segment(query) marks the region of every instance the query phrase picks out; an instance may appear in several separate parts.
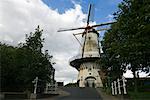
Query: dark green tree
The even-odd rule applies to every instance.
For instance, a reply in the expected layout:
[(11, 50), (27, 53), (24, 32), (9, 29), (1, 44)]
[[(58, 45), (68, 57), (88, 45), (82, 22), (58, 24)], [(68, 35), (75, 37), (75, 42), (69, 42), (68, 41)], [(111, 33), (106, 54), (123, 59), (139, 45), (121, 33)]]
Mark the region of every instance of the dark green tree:
[[(49, 81), (49, 77), (50, 73), (51, 72), (53, 67), (52, 66), (51, 62), (52, 56), (51, 57), (48, 53), (48, 50), (45, 51), (47, 51), (46, 53), (42, 53), (42, 49), (44, 40), (44, 38), (42, 38), (43, 30), (40, 29), (39, 26), (35, 29), (35, 31), (33, 34), (32, 31), (28, 37), (26, 34), (26, 43), (24, 43), (22, 48), (26, 50), (29, 54), (30, 55), (26, 56), (31, 58), (27, 58), (25, 59), (29, 59), (27, 65), (28, 63), (27, 67), (24, 68), (25, 72), (24, 70), (25, 73), (23, 73), (26, 79), (26, 83), (28, 83), (30, 87), (31, 85), (31, 83), (33, 79), (37, 76), (38, 76), (41, 81), (40, 80), (41, 85), (41, 89), (43, 89), (43, 86), (44, 88), (46, 82)], [(27, 74), (26, 72), (27, 70)], [(33, 56), (30, 56), (31, 55)], [(29, 77), (31, 78), (28, 78)]]
[(129, 69), (133, 72), (134, 78), (135, 93), (137, 90), (137, 78), (136, 71), (141, 70), (147, 72), (150, 65), (150, 40), (149, 42), (150, 36), (149, 34), (150, 30), (150, 5), (149, 7), (150, 1), (148, 0), (124, 0), (119, 6), (119, 11), (114, 14), (117, 22), (111, 26), (111, 29), (106, 32), (104, 37), (103, 46), (103, 50), (106, 55), (113, 60), (117, 59), (115, 58), (117, 57), (119, 61), (117, 62), (121, 65), (117, 67), (121, 68), (120, 69), (125, 71), (128, 69)]
[(43, 45), (44, 39), (43, 37), (42, 39), (42, 34), (43, 30), (40, 30), (40, 29), (39, 25), (35, 30), (35, 32), (33, 33), (31, 32), (29, 36), (26, 34), (26, 41), (25, 46), (33, 51), (40, 52), (41, 53)]
[(20, 45), (17, 47), (11, 46), (4, 44), (1, 43), (0, 46), (0, 54), (1, 72), (1, 81), (2, 91), (21, 91), (28, 90), (32, 91), (33, 87), (32, 81), (33, 81), (36, 76), (38, 76), (40, 80), (39, 83), (42, 91), (43, 88), (44, 90), (45, 83), (52, 80), (48, 77), (52, 74), (52, 70), (54, 70), (51, 63), (52, 56), (50, 56), (47, 49), (45, 53), (42, 53), (42, 50), (44, 39), (42, 39), (42, 30), (40, 30), (39, 25), (33, 34), (32, 32), (29, 36), (26, 37), (26, 42), (22, 44), (18, 44)]
[(17, 65), (18, 63), (16, 59), (17, 48), (12, 46), (9, 46), (5, 44), (0, 44), (0, 57), (1, 55), (0, 59), (1, 57), (0, 61), (1, 65), (0, 64), (1, 68), (1, 90), (5, 91), (10, 90), (17, 90), (17, 89), (19, 90), (21, 86), (21, 84), (24, 82), (20, 82), (22, 81), (17, 77), (20, 75), (20, 69), (22, 69), (18, 66)]

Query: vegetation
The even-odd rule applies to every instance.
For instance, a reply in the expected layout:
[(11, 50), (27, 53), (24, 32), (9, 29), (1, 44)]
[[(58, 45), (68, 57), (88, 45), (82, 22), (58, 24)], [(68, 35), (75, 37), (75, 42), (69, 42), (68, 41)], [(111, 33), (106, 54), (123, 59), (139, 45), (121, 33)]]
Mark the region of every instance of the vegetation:
[[(51, 71), (53, 68), (51, 62), (52, 56), (49, 55), (47, 49), (44, 54), (43, 52), (42, 54), (42, 50), (44, 39), (41, 38), (43, 30), (40, 30), (39, 26), (38, 26), (33, 34), (32, 31), (28, 37), (26, 34), (26, 42), (22, 44), (18, 44), (20, 45), (16, 47), (5, 44), (0, 43), (0, 51), (1, 71), (1, 91), (23, 91), (28, 90), (32, 91), (33, 87), (33, 83), (31, 82), (36, 78), (34, 77), (38, 76), (40, 80), (38, 83), (42, 85), (39, 87), (44, 87), (46, 82), (49, 81), (50, 81), (49, 75), (52, 74)], [(40, 91), (42, 91), (41, 89)]]
[(148, 100), (150, 97), (150, 92), (142, 92), (138, 93), (138, 95), (131, 91), (130, 93), (129, 91), (129, 93), (131, 100)]
[(69, 83), (64, 86), (66, 87), (78, 87), (78, 84), (76, 83)]
[(103, 52), (102, 57), (100, 61), (103, 70), (106, 70), (108, 76), (112, 78), (112, 80), (122, 75), (122, 73), (126, 71), (128, 69), (132, 71), (134, 76), (134, 91), (137, 92), (137, 80), (138, 76), (136, 72), (140, 70), (141, 70), (147, 73), (149, 72), (148, 68), (150, 67), (150, 40), (149, 42), (150, 36), (149, 34), (150, 30), (150, 7), (149, 5), (150, 1), (148, 0), (123, 0), (123, 1), (120, 5), (119, 3), (119, 8), (118, 12), (114, 13), (114, 17), (116, 21), (107, 32), (106, 32), (102, 42)]

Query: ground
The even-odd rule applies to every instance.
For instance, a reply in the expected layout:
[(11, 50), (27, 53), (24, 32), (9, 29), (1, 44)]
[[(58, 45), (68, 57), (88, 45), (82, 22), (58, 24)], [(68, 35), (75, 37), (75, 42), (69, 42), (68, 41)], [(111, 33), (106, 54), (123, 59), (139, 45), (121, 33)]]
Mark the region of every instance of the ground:
[(71, 87), (63, 87), (62, 90), (66, 92), (64, 96), (61, 96), (55, 97), (52, 99), (50, 100), (102, 100), (101, 96), (99, 94), (95, 88), (85, 88), (73, 87), (69, 88)]

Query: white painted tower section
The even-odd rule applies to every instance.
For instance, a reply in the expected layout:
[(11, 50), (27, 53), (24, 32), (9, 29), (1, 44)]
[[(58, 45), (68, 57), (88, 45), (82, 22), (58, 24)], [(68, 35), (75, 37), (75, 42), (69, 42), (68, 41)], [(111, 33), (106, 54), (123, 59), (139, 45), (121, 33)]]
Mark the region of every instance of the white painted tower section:
[(101, 79), (101, 78), (98, 72), (100, 70), (96, 67), (99, 67), (93, 62), (89, 62), (81, 64), (79, 74), (78, 75), (79, 87), (103, 87), (103, 85)]
[[(83, 42), (83, 47), (81, 49), (81, 55), (83, 51), (83, 58), (88, 57), (100, 57), (100, 53), (99, 48), (100, 50), (99, 46), (98, 37), (99, 37), (98, 33), (90, 32), (88, 33), (86, 33), (83, 38), (83, 41), (85, 41), (85, 46)], [(84, 47), (84, 52), (83, 50)], [(86, 40), (85, 38), (86, 36)]]
[(99, 34), (95, 31), (93, 31), (86, 33), (82, 38), (82, 48), (81, 46), (80, 51), (78, 55), (79, 56), (73, 57), (70, 61), (70, 65), (76, 68), (79, 72), (78, 77), (78, 81), (79, 87), (103, 87), (102, 81), (100, 75), (99, 76), (100, 67), (96, 62), (96, 60), (100, 59), (100, 53), (99, 40), (98, 42), (99, 38)]

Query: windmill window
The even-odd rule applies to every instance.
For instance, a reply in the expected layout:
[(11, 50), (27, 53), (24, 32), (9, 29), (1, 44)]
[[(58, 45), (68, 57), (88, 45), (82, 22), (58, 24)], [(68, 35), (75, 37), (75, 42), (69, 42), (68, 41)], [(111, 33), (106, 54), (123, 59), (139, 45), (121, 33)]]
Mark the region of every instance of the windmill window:
[(89, 71), (91, 71), (91, 68), (89, 68)]
[[(92, 57), (91, 53), (89, 56)], [(91, 52), (91, 49), (90, 50)]]
[(91, 38), (92, 37), (88, 37), (90, 41)]
[(88, 74), (91, 75), (91, 73)]

